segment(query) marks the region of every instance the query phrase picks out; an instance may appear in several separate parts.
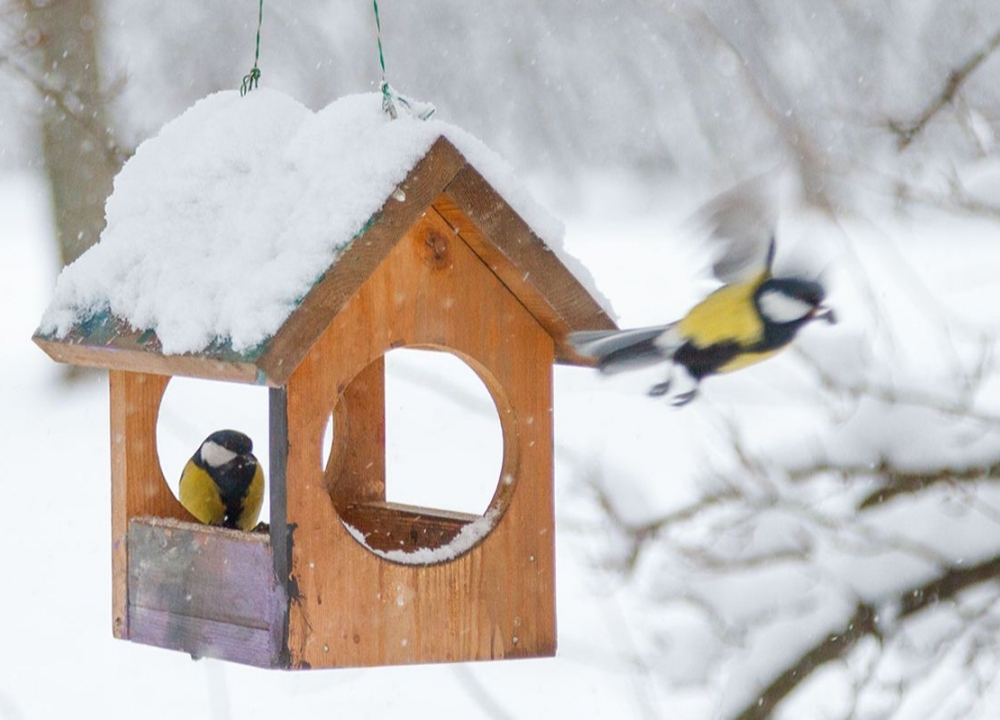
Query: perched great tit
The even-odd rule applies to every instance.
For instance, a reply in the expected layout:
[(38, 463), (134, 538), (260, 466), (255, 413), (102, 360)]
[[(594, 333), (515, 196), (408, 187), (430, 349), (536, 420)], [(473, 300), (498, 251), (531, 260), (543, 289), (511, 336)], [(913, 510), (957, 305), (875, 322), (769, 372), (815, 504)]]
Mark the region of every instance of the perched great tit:
[(693, 388), (674, 397), (673, 404), (680, 407), (695, 398), (701, 380), (710, 375), (734, 371), (769, 358), (790, 343), (801, 328), (812, 320), (823, 319), (831, 323), (837, 322), (833, 310), (825, 305), (825, 290), (819, 282), (799, 277), (773, 277), (772, 271), (775, 249), (774, 232), (775, 218), (763, 194), (745, 186), (722, 196), (704, 211), (712, 225), (712, 237), (728, 244), (727, 250), (714, 264), (713, 271), (725, 284), (692, 308), (684, 318), (671, 324), (620, 331), (586, 331), (569, 334), (568, 340), (580, 355), (594, 360), (603, 373), (613, 373), (663, 362), (670, 363), (666, 380), (651, 387), (649, 395), (664, 396), (670, 389), (674, 365), (681, 365), (696, 383)]
[(252, 450), (252, 441), (247, 435), (234, 430), (220, 430), (209, 435), (186, 464), (180, 479), (179, 494), (182, 505), (201, 523), (248, 531), (256, 526), (263, 500), (264, 482), (263, 472)]

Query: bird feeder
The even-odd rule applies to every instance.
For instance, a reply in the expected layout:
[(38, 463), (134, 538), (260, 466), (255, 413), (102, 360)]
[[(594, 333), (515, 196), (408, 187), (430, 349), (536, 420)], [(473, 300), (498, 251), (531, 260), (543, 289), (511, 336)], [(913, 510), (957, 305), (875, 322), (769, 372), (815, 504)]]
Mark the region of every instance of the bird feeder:
[[(324, 273), (276, 332), (254, 351), (240, 354), (218, 342), (197, 353), (165, 354), (155, 331), (136, 328), (107, 312), (79, 324), (63, 337), (37, 332), (33, 340), (56, 361), (109, 369), (112, 503), (113, 632), (116, 638), (270, 668), (313, 668), (551, 656), (555, 651), (552, 363), (579, 361), (564, 339), (573, 330), (614, 328), (614, 324), (576, 277), (447, 138), (440, 137), (414, 166), (346, 251)], [(387, 503), (385, 489), (384, 354), (399, 346), (450, 352), (469, 365), (483, 382), (497, 408), (503, 439), (502, 467), (490, 508), (481, 516)], [(247, 533), (196, 524), (171, 493), (158, 462), (156, 426), (163, 393), (174, 375), (262, 385), (269, 387), (270, 531)], [(332, 414), (335, 439), (324, 464), (324, 429)]]

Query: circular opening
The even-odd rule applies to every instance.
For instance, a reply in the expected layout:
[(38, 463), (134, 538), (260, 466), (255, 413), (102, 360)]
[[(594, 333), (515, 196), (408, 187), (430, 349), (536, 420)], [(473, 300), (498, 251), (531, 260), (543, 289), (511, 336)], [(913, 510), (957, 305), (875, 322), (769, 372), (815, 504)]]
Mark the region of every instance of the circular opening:
[(459, 358), (449, 353), (409, 349), (395, 349), (385, 355), (386, 428), (386, 501), (479, 515), (486, 513), (496, 491), (503, 460), (503, 436), (496, 407), (480, 377)]
[(384, 354), (385, 440), (383, 457), (342, 459), (340, 455), (351, 456), (357, 447), (353, 432), (372, 433), (371, 426), (355, 429), (367, 421), (357, 418), (359, 401), (349, 401), (350, 387), (327, 422), (323, 459), (329, 479), (336, 485), (332, 494), (343, 523), (365, 547), (393, 561), (423, 564), (451, 559), (470, 549), (489, 532), (505, 506), (506, 493), (498, 492), (504, 470), (504, 434), (497, 406), (482, 378), (458, 356), (438, 350), (399, 348)]
[[(163, 474), (174, 496), (179, 498), (179, 482), (184, 466), (205, 439), (213, 432), (224, 429), (238, 430), (249, 436), (253, 442), (253, 452), (265, 473), (265, 483), (269, 466), (269, 414), (267, 389), (254, 386), (177, 377), (170, 380), (162, 400), (157, 425), (157, 449)], [(259, 521), (269, 521), (269, 499), (266, 487)]]

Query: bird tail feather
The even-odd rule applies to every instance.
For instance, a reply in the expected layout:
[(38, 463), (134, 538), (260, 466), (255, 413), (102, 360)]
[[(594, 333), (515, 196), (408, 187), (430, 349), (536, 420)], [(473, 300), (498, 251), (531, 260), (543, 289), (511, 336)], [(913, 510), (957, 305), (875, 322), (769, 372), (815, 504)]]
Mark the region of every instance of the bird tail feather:
[(584, 331), (571, 333), (568, 337), (568, 341), (580, 355), (596, 360), (599, 368), (602, 372), (610, 374), (651, 365), (670, 359), (670, 353), (655, 341), (673, 325), (662, 325), (653, 327), (640, 328), (621, 331)]

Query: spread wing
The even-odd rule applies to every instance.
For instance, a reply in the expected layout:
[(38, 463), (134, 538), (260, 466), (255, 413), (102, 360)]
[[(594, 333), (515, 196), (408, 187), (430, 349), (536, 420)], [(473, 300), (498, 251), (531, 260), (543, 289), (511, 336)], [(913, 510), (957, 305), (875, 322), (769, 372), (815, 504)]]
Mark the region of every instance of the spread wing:
[(774, 257), (774, 239), (777, 222), (777, 200), (773, 183), (761, 175), (748, 180), (717, 196), (700, 210), (696, 216), (708, 231), (712, 242), (720, 248), (713, 266), (713, 273), (724, 283), (741, 283), (765, 271), (769, 271)]

